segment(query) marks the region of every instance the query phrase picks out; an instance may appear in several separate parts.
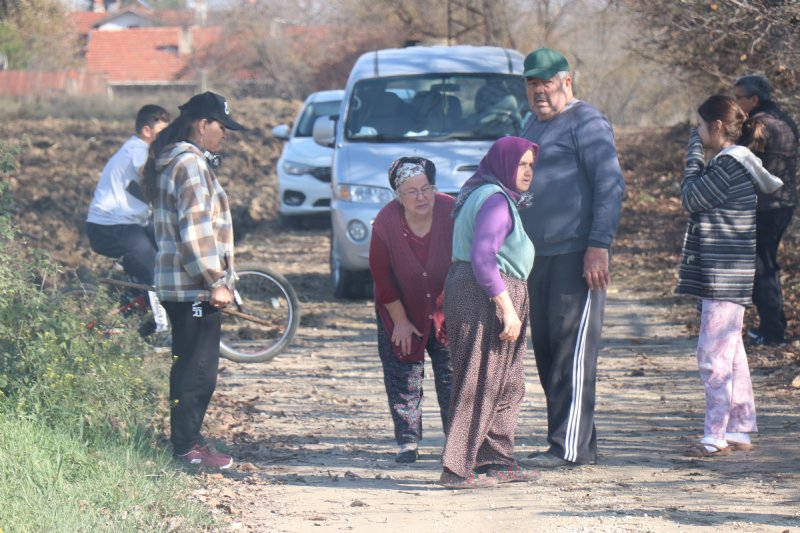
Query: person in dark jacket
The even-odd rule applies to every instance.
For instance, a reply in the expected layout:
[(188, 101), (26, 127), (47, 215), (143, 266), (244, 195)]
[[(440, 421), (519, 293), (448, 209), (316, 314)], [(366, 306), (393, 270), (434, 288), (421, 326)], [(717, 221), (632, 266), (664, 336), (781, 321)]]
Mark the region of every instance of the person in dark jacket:
[[(751, 303), (756, 247), (756, 191), (772, 194), (781, 187), (782, 181), (769, 173), (750, 149), (764, 144), (765, 127), (746, 115), (731, 97), (717, 95), (709, 98), (698, 108), (699, 122), (690, 139), (681, 186), (681, 203), (690, 215), (680, 261), (678, 293), (698, 297), (701, 308), (700, 331), (697, 349), (697, 360), (705, 391), (706, 408), (703, 438), (685, 451), (684, 455), (692, 457), (711, 457), (730, 454), (731, 449), (744, 450), (752, 448), (750, 434), (757, 431), (755, 406), (747, 359), (741, 334), (745, 307)], [(714, 152), (715, 156), (706, 164), (703, 149)]]
[(784, 186), (771, 195), (759, 192), (756, 219), (756, 270), (753, 287), (753, 301), (758, 312), (759, 324), (757, 328), (748, 330), (748, 336), (757, 344), (778, 345), (786, 343), (785, 335), (787, 324), (783, 304), (779, 265), (777, 255), (781, 240), (791, 221), (797, 201), (796, 178), (798, 155), (798, 128), (795, 122), (771, 100), (771, 88), (767, 79), (756, 74), (740, 77), (735, 83), (734, 90), (737, 104), (752, 118), (762, 123), (766, 129), (766, 141), (763, 149), (754, 152), (761, 159), (765, 168), (784, 182)]
[(450, 196), (436, 192), (435, 181), (436, 170), (432, 161), (420, 157), (402, 157), (391, 164), (389, 171), (389, 182), (397, 197), (381, 209), (374, 221), (369, 256), (371, 273), (375, 282), (375, 301), (378, 335), (378, 351), (382, 362), (385, 385), (394, 426), (395, 436), (399, 449), (394, 461), (401, 463), (412, 463), (418, 459), (418, 444), (422, 437), (422, 421), (421, 402), (423, 394), (424, 358), (426, 349), (431, 359), (442, 422), (445, 427), (448, 414), (452, 373), (442, 306), (444, 283), (451, 261), (453, 222), (451, 215), (455, 201)]
[(534, 454), (527, 464), (535, 468), (568, 467), (596, 462), (597, 450), (594, 420), (596, 371), (607, 287), (610, 283), (609, 252), (619, 222), (624, 183), (617, 156), (611, 124), (597, 109), (573, 96), (569, 64), (561, 53), (542, 47), (526, 56), (523, 73), (529, 105), (533, 113), (520, 135), (539, 145), (541, 156), (537, 164), (537, 178), (531, 186), (536, 208), (519, 212), (522, 222), (536, 249), (536, 258), (528, 284), (531, 300), (530, 322), (537, 369), (547, 402), (549, 448), (544, 453)]

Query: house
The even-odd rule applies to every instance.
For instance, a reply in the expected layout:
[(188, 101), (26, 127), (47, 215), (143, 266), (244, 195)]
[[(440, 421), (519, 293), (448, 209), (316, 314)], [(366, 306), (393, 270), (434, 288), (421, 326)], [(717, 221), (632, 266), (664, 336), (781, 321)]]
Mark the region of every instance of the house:
[[(107, 7), (118, 7), (119, 3), (112, 0), (94, 0), (92, 11), (71, 11), (70, 22), (82, 44), (83, 66), (71, 72), (51, 73), (21, 72), (0, 76), (0, 87), (6, 95), (27, 95), (61, 93), (78, 94), (105, 93), (109, 96), (142, 92), (154, 89), (178, 91), (184, 93), (205, 90), (207, 75), (206, 67), (215, 60), (219, 65), (222, 57), (238, 57), (241, 44), (229, 39), (224, 39), (224, 26), (208, 26), (197, 23), (207, 18), (217, 21), (225, 20), (224, 14), (202, 10), (155, 10), (142, 1), (108, 12)], [(260, 83), (259, 73), (234, 67), (224, 74), (226, 82), (239, 82)]]
[(200, 89), (202, 65), (197, 65), (195, 59), (204, 55), (207, 49), (219, 39), (222, 33), (222, 27), (189, 27), (166, 26), (162, 27), (141, 27), (116, 30), (95, 30), (90, 33), (86, 53), (86, 71), (91, 74), (104, 74), (110, 89), (115, 93), (132, 92), (148, 87)]

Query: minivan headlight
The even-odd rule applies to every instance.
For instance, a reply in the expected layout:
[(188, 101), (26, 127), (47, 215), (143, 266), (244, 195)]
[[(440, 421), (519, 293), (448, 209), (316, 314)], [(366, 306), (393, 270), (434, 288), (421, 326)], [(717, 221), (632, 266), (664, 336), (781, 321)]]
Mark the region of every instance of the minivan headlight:
[(362, 185), (340, 184), (336, 187), (337, 198), (346, 201), (364, 203), (386, 204), (393, 199), (394, 195), (391, 190), (387, 188)]
[(294, 175), (311, 174), (315, 169), (315, 167), (292, 161), (288, 160), (285, 160), (282, 165), (284, 172), (290, 175)]

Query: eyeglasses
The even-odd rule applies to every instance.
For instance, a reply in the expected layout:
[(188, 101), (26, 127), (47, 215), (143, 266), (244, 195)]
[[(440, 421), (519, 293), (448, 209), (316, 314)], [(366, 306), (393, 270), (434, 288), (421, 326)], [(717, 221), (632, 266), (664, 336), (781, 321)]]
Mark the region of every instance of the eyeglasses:
[(432, 185), (427, 185), (419, 189), (410, 189), (400, 192), (403, 196), (410, 199), (414, 199), (421, 194), (424, 196), (428, 196), (435, 192), (436, 187)]

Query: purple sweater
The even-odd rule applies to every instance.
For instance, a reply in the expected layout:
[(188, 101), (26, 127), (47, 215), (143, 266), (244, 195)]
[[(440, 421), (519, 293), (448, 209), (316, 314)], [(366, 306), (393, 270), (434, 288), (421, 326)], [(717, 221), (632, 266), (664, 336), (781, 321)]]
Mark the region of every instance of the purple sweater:
[(513, 221), (509, 208), (508, 200), (500, 193), (495, 193), (485, 200), (479, 211), (476, 220), (471, 253), (472, 268), (477, 282), (486, 292), (491, 297), (497, 296), (507, 289), (502, 279), (496, 257), (506, 238), (513, 228)]

